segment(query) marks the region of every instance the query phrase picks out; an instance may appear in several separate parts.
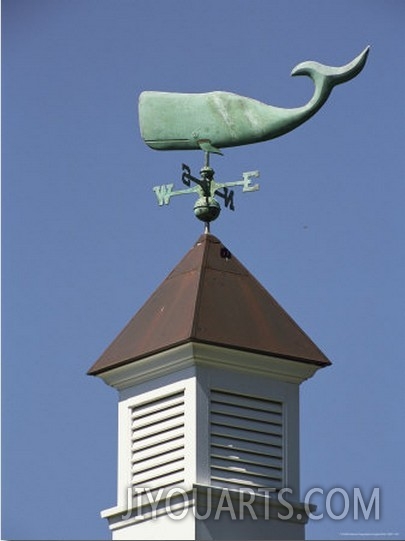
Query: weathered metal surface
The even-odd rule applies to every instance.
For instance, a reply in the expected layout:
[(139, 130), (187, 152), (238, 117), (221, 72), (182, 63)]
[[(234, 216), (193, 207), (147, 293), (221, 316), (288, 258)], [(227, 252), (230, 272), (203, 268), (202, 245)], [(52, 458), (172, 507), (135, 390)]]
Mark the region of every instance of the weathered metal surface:
[(200, 170), (201, 178), (199, 179), (193, 176), (190, 169), (186, 164), (182, 164), (183, 173), (182, 178), (183, 184), (190, 186), (192, 181), (196, 186), (180, 190), (173, 190), (174, 183), (160, 185), (153, 188), (160, 206), (169, 204), (172, 197), (180, 195), (187, 195), (191, 193), (197, 193), (199, 197), (194, 207), (194, 214), (201, 220), (208, 223), (216, 219), (220, 215), (221, 208), (214, 196), (216, 195), (224, 199), (225, 204), (230, 210), (234, 210), (234, 191), (229, 189), (232, 187), (243, 187), (242, 192), (251, 192), (259, 190), (259, 184), (252, 185), (251, 179), (259, 177), (259, 171), (251, 171), (242, 173), (243, 180), (219, 183), (214, 180), (214, 170), (210, 167), (206, 165)]
[(292, 70), (292, 76), (307, 75), (313, 80), (315, 87), (314, 95), (307, 104), (301, 107), (289, 109), (271, 106), (250, 98), (228, 92), (220, 91), (205, 93), (177, 93), (150, 91), (142, 92), (139, 99), (139, 119), (141, 134), (146, 144), (157, 150), (179, 150), (202, 149), (209, 152), (217, 152), (222, 148), (244, 145), (273, 139), (291, 131), (313, 116), (327, 100), (334, 86), (348, 81), (360, 73), (366, 62), (369, 46), (351, 62), (341, 67), (332, 67), (311, 61), (301, 63)]
[(211, 235), (202, 235), (195, 245), (163, 282), (87, 373), (94, 375), (184, 343), (194, 341), (259, 353), (326, 366), (331, 363), (327, 358), (274, 299), (217, 238)]

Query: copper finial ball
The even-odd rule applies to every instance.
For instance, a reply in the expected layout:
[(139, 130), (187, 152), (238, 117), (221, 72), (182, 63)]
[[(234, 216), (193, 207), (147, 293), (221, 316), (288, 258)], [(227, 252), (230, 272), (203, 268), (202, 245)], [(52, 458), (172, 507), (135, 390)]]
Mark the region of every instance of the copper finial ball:
[(194, 213), (197, 218), (203, 222), (208, 223), (216, 219), (220, 215), (221, 208), (218, 202), (212, 197), (204, 197), (199, 198), (196, 202), (194, 206)]

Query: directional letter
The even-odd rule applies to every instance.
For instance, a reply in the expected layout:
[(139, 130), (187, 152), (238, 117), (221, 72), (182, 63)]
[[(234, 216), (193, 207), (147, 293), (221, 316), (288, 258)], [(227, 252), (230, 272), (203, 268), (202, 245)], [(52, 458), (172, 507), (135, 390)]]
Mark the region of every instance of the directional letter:
[(157, 197), (159, 205), (161, 206), (164, 204), (168, 205), (170, 201), (170, 199), (172, 195), (172, 191), (174, 184), (167, 184), (165, 185), (157, 186), (153, 188), (154, 191)]
[(248, 172), (244, 172), (243, 175), (243, 182), (244, 180), (243, 188), (243, 192), (256, 191), (259, 189), (259, 184), (251, 185), (251, 178), (258, 178), (260, 175), (259, 171), (250, 171)]
[(228, 190), (228, 188), (227, 187), (223, 187), (223, 193), (222, 193), (217, 190), (215, 194), (219, 196), (225, 200), (225, 205), (226, 209), (229, 205), (230, 210), (235, 210), (234, 203), (234, 191), (232, 190)]

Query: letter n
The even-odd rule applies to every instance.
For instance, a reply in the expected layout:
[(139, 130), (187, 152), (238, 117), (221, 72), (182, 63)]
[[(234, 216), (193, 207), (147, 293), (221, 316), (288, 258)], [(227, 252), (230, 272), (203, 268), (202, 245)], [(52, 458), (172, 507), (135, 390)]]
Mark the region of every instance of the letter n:
[(235, 210), (234, 203), (234, 191), (230, 190), (226, 187), (223, 188), (223, 193), (222, 193), (218, 190), (214, 193), (224, 199), (226, 208), (228, 207), (233, 211)]

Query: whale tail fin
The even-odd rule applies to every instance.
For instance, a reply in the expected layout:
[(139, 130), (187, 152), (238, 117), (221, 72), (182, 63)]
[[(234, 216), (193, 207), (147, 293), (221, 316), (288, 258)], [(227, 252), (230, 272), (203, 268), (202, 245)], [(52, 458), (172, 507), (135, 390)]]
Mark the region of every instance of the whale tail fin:
[(344, 66), (338, 67), (327, 66), (317, 62), (309, 61), (303, 62), (299, 64), (292, 70), (291, 74), (292, 76), (303, 75), (307, 75), (312, 78), (318, 91), (325, 94), (324, 98), (326, 99), (333, 87), (339, 84), (349, 81), (361, 72), (366, 62), (370, 47), (368, 46), (353, 60)]

